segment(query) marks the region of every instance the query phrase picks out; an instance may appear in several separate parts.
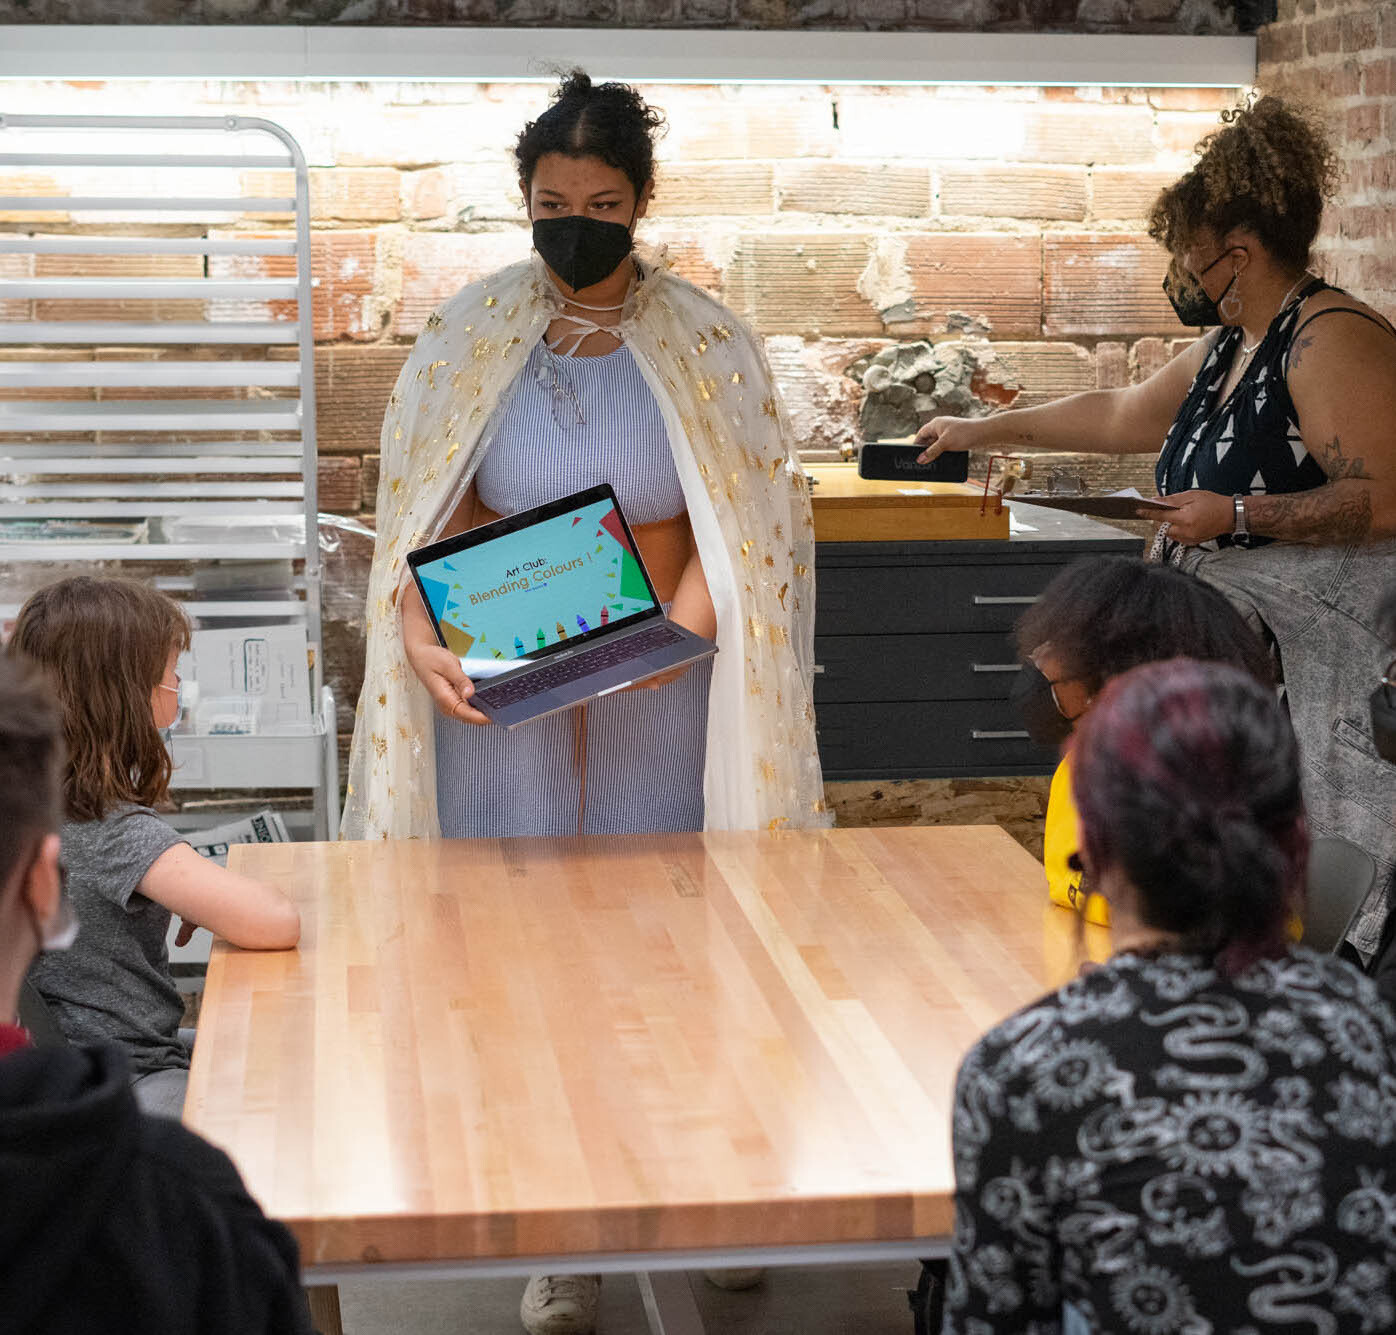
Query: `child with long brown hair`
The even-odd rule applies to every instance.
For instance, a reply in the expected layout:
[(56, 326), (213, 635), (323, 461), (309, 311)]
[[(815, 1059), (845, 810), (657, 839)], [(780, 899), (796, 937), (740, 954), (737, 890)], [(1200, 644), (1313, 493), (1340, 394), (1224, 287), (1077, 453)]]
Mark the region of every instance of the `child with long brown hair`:
[(166, 799), (173, 766), (159, 731), (172, 725), (178, 713), (177, 657), (189, 644), (189, 624), (180, 606), (155, 588), (135, 580), (80, 576), (45, 587), (23, 604), (9, 649), (43, 669), (58, 697), (66, 746), (62, 847), (70, 894), (82, 928), (72, 949), (41, 957), (30, 976), (70, 1041), (115, 1041), (128, 1052), (136, 1097), (147, 1111), (181, 1115), (190, 1053), (179, 1031), (183, 1005), (170, 973), (166, 941), (172, 914), (246, 949), (286, 949), (297, 945), (300, 927), (297, 909), (278, 889), (221, 868), (198, 854), (152, 808)]

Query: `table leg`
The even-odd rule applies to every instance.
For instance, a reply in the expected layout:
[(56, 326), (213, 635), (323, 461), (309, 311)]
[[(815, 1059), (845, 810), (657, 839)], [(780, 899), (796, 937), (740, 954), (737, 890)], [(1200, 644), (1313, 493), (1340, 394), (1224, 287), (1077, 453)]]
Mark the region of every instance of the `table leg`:
[(320, 1335), (344, 1335), (341, 1316), (338, 1289), (336, 1285), (309, 1286), (305, 1289), (313, 1326)]
[(704, 1328), (686, 1273), (676, 1270), (653, 1272), (639, 1272), (636, 1277), (652, 1335), (704, 1335)]

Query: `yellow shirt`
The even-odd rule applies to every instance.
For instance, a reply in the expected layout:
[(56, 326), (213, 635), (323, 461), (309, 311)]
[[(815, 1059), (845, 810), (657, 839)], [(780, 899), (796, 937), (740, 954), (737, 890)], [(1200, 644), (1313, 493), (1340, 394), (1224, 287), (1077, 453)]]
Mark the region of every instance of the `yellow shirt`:
[[(1074, 909), (1080, 905), (1082, 873), (1071, 869), (1068, 863), (1071, 856), (1079, 851), (1079, 833), (1078, 818), (1072, 795), (1069, 759), (1062, 758), (1050, 785), (1044, 832), (1044, 862), (1050, 899), (1055, 904)], [(1093, 893), (1086, 897), (1084, 916), (1088, 923), (1109, 926), (1108, 904), (1101, 895)]]

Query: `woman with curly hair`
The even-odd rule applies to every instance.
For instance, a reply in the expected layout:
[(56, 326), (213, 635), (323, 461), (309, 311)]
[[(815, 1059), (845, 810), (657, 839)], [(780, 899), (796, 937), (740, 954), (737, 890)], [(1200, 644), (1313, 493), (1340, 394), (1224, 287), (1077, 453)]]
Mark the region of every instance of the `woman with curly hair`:
[(1172, 507), (1152, 553), (1222, 588), (1277, 649), (1304, 761), (1306, 797), (1316, 832), (1342, 835), (1369, 850), (1380, 864), (1379, 884), (1349, 939), (1366, 959), (1382, 933), (1388, 884), (1396, 867), (1396, 782), (1372, 746), (1361, 667), (1381, 654), (1371, 612), (1396, 569), (1396, 331), (1378, 312), (1310, 272), (1311, 249), (1337, 175), (1334, 156), (1318, 120), (1273, 95), (1224, 114), (1222, 127), (1203, 141), (1195, 167), (1161, 193), (1153, 208), (1149, 231), (1173, 257), (1164, 285), (1183, 324), (1214, 327), (1146, 381), (974, 420), (938, 417), (921, 428), (924, 455), (981, 448), (1157, 454), (1156, 480), (1160, 498)]
[(1396, 416), (1396, 331), (1379, 313), (1310, 272), (1311, 249), (1336, 178), (1336, 162), (1318, 121), (1273, 95), (1223, 115), (1224, 125), (1202, 142), (1196, 166), (1157, 197), (1148, 229), (1173, 257), (1164, 285), (1183, 325), (1215, 327), (1142, 384), (1075, 395), (1047, 405), (972, 420), (938, 417), (921, 428), (924, 456), (983, 447), (1117, 453), (1160, 453), (1156, 471), (1159, 492), (1177, 509), (1168, 522), (1168, 540), (1186, 546), (1258, 545), (1271, 540), (1342, 545), (1396, 536), (1396, 438), (1388, 428)]

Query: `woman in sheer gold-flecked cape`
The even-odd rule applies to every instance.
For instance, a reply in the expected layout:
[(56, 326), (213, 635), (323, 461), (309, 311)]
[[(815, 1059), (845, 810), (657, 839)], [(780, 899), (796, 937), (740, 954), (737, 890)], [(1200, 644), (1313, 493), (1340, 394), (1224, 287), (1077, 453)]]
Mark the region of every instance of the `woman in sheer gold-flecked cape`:
[[(661, 411), (717, 619), (717, 646), (709, 702), (704, 788), (706, 829), (778, 829), (828, 824), (816, 746), (811, 688), (814, 601), (813, 533), (808, 484), (763, 352), (755, 338), (714, 298), (672, 272), (663, 261), (645, 260), (616, 332), (628, 345)], [(407, 552), (432, 540), (464, 494), (480, 462), (493, 420), (532, 350), (563, 303), (537, 256), (465, 288), (431, 316), (392, 392), (382, 431), (376, 550), (368, 588), (366, 670), (351, 751), (343, 838), (438, 837), (432, 701), (407, 662), (399, 603), (417, 592), (405, 575)]]

